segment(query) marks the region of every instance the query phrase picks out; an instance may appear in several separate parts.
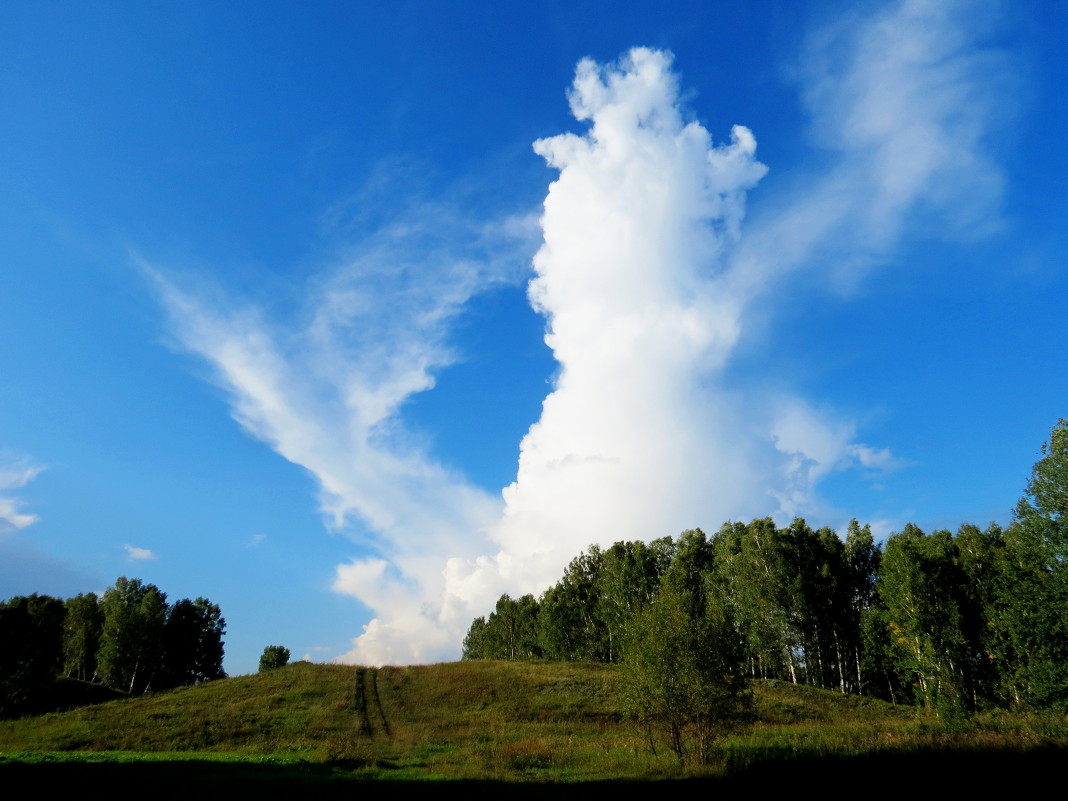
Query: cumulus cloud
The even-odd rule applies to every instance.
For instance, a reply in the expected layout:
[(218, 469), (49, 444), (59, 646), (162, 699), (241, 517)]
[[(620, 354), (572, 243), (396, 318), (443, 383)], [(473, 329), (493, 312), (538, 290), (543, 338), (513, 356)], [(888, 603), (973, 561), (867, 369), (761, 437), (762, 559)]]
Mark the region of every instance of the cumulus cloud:
[(9, 495), (8, 491), (19, 489), (25, 486), (44, 470), (42, 466), (33, 464), (27, 457), (0, 451), (0, 534), (8, 533), (24, 528), (38, 521), (38, 516), (21, 511), (23, 505), (20, 500)]
[(158, 555), (149, 549), (133, 546), (126, 543), (123, 547), (127, 554), (127, 558), (133, 561), (148, 561), (158, 559)]
[(747, 192), (767, 171), (755, 158), (756, 141), (749, 130), (736, 125), (727, 143), (715, 145), (707, 129), (682, 117), (670, 53), (638, 48), (611, 66), (580, 62), (569, 98), (575, 118), (591, 122), (586, 135), (565, 134), (536, 142), (534, 149), (561, 173), (546, 197), (542, 222), (544, 244), (535, 257), (529, 299), (548, 320), (547, 342), (560, 366), (554, 390), (544, 401), (541, 418), (522, 440), (517, 480), (504, 490), (505, 512), (492, 534), (501, 552), (464, 570), (453, 564), (456, 595), (507, 587), (513, 592), (539, 589), (558, 576), (565, 562), (592, 542), (657, 536), (748, 511), (763, 494), (748, 442), (723, 427), (739, 419), (733, 400), (713, 388), (716, 375), (737, 339), (739, 304), (722, 286), (725, 258), (737, 241)]
[(909, 1), (812, 36), (802, 74), (816, 142), (831, 153), (819, 173), (777, 199), (751, 228), (743, 228), (747, 194), (764, 175), (752, 131), (735, 125), (728, 143), (716, 146), (705, 129), (681, 116), (670, 54), (638, 48), (610, 67), (581, 61), (569, 98), (574, 117), (591, 123), (586, 135), (566, 134), (537, 142), (534, 149), (561, 173), (545, 200), (542, 247), (535, 260), (530, 300), (550, 323), (546, 341), (562, 367), (554, 391), (544, 402), (542, 416), (522, 441), (517, 480), (505, 490), (506, 511), (492, 534), (500, 552), (466, 565), (450, 562), (450, 588), (458, 597), (481, 597), (485, 612), (497, 590), (537, 592), (558, 576), (567, 560), (589, 543), (676, 533), (683, 528), (774, 511), (782, 518), (819, 508), (816, 485), (831, 472), (855, 467), (886, 472), (903, 464), (890, 450), (855, 441), (856, 424), (791, 397), (754, 398), (721, 383), (752, 300), (773, 291), (789, 271), (831, 264), (831, 279), (851, 284), (893, 249), (905, 230), (935, 215), (956, 234), (988, 226), (996, 219), (1001, 175), (981, 149), (1005, 67), (999, 55), (977, 50), (967, 9)]
[(754, 133), (738, 124), (721, 143), (682, 110), (670, 53), (637, 47), (609, 66), (581, 60), (568, 96), (573, 115), (587, 130), (538, 140), (533, 149), (559, 172), (545, 199), (528, 298), (547, 321), (546, 342), (560, 366), (554, 385), (520, 447), (516, 479), (499, 498), (434, 460), (402, 427), (399, 411), (407, 397), (432, 389), (436, 374), (456, 358), (448, 346), (448, 328), (469, 297), (500, 277), (501, 265), (517, 253), (503, 226), (490, 226), (465, 242), (443, 245), (420, 226), (388, 226), (311, 286), (300, 326), (275, 325), (258, 308), (211, 302), (150, 267), (181, 346), (206, 358), (231, 397), (234, 417), (246, 430), (315, 475), (328, 524), (359, 538), (373, 553), (337, 567), (333, 589), (363, 601), (375, 614), (343, 659), (367, 663), (427, 661), (455, 656), (471, 617), (486, 613), (499, 593), (538, 592), (558, 577), (568, 560), (591, 543), (654, 537), (773, 511), (783, 517), (815, 508), (818, 483), (835, 470), (886, 471), (902, 463), (889, 449), (856, 441), (856, 423), (783, 392), (753, 394), (729, 383), (726, 373), (755, 298), (771, 298), (788, 273), (808, 268), (848, 287), (890, 254), (905, 232), (931, 225), (958, 237), (996, 225), (1001, 176), (982, 148), (999, 88), (1000, 55), (980, 48), (971, 12), (952, 3), (902, 2), (813, 35), (799, 74), (822, 164), (818, 172), (765, 198), (755, 220), (746, 222), (747, 195), (765, 178)]

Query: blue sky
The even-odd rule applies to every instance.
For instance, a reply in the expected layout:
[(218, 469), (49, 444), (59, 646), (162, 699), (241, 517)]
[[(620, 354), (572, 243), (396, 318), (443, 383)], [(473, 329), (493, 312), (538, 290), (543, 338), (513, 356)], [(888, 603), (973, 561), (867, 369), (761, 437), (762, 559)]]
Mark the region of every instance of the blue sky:
[(926, 529), (1009, 520), (1039, 449), (1057, 418), (1068, 416), (1065, 107), (1067, 9), (1062, 3), (863, 3), (843, 17), (839, 3), (7, 3), (0, 10), (0, 467), (0, 594), (101, 592), (122, 574), (157, 583), (173, 599), (203, 595), (220, 604), (228, 623), (226, 670), (251, 672), (264, 645), (280, 643), (317, 661), (410, 662), (455, 658), (470, 617), (488, 612), (498, 593), (539, 592), (585, 546), (767, 515), (841, 528), (854, 516), (884, 535), (911, 521)]

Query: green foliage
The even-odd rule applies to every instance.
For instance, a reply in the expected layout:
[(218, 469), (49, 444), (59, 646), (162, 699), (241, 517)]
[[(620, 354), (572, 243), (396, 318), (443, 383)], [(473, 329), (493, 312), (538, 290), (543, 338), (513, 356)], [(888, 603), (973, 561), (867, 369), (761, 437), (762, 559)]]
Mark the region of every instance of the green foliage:
[(684, 765), (689, 759), (701, 765), (709, 763), (716, 740), (747, 716), (751, 699), (747, 683), (740, 673), (732, 627), (719, 603), (712, 599), (704, 609), (694, 610), (693, 598), (669, 585), (664, 587), (652, 604), (635, 616), (630, 624), (620, 669), (620, 689), (623, 709), (651, 729), (666, 736), (669, 748)]
[(97, 655), (103, 624), (103, 615), (99, 605), (99, 600), (95, 593), (89, 593), (76, 596), (66, 601), (66, 612), (63, 628), (63, 648), (64, 672), (66, 676), (89, 682), (96, 676)]
[(597, 612), (599, 578), (604, 558), (603, 553), (598, 545), (594, 545), (571, 561), (560, 581), (542, 596), (539, 618), (539, 640), (545, 656), (550, 659), (585, 662), (606, 661), (605, 631)]
[(594, 612), (603, 632), (604, 660), (610, 662), (617, 661), (625, 630), (632, 617), (647, 606), (655, 596), (660, 583), (660, 571), (665, 564), (654, 549), (639, 541), (616, 543), (604, 553), (595, 583), (595, 597)]
[(965, 523), (956, 534), (940, 530), (928, 535), (911, 524), (880, 548), (868, 527), (851, 520), (844, 540), (828, 527), (814, 530), (800, 517), (780, 528), (771, 517), (724, 524), (710, 542), (699, 529), (651, 542), (618, 542), (606, 550), (594, 545), (571, 561), (562, 578), (538, 599), (501, 597), (493, 614), (473, 621), (464, 644), (464, 658), (532, 659), (614, 662), (626, 631), (667, 588), (688, 598), (692, 617), (714, 596), (732, 621), (731, 639), (745, 676), (874, 695), (898, 702), (923, 704), (948, 720), (997, 706), (1068, 709), (1068, 421), (1061, 419), (1043, 448), (1011, 527), (1004, 531), (994, 523), (985, 530)]
[(0, 717), (32, 710), (56, 679), (60, 664), (64, 602), (48, 596), (34, 594), (13, 598), (0, 604)]
[(863, 678), (864, 692), (895, 703), (908, 703), (913, 700), (906, 687), (902, 687), (902, 675), (898, 672), (891, 638), (887, 610), (880, 605), (862, 610), (860, 618), (860, 671)]
[[(94, 682), (129, 694), (222, 677), (224, 625), (218, 606), (200, 597), (195, 601), (182, 600), (170, 608), (158, 587), (143, 584), (139, 579), (119, 578), (100, 600), (91, 592), (65, 600), (36, 595), (0, 602), (0, 688), (0, 717), (26, 711), (77, 705), (83, 699), (99, 695), (86, 688), (72, 689), (80, 682)], [(52, 687), (60, 671), (68, 681), (61, 686)]]
[(259, 671), (263, 672), (283, 667), (288, 664), (291, 655), (289, 649), (283, 646), (275, 645), (268, 645), (264, 650), (259, 661)]
[(488, 658), (484, 642), (484, 634), (487, 623), (485, 618), (480, 616), (474, 619), (464, 639), (462, 646), (462, 660), (480, 659), (484, 659)]
[(1068, 546), (1068, 420), (1061, 419), (1053, 429), (1049, 439), (1042, 447), (1042, 458), (1035, 464), (1024, 495), (1015, 509), (1015, 521), (1005, 533), (1005, 549), (1000, 586), (1000, 601), (992, 622), (1000, 634), (1002, 650), (998, 655), (1004, 660), (1009, 692), (1018, 704), (1068, 710)]
[[(866, 638), (866, 630), (870, 634), (871, 619), (882, 607), (875, 587), (882, 553), (874, 541), (870, 525), (860, 526), (858, 520), (852, 519), (848, 527), (844, 553), (845, 574), (838, 591), (845, 594), (845, 605), (839, 625), (844, 655), (842, 670), (845, 686), (854, 693), (876, 692), (887, 698), (893, 698), (893, 682), (887, 680), (886, 662), (880, 658), (885, 638), (885, 625), (881, 629), (882, 636), (877, 642)], [(869, 646), (875, 648), (872, 658), (867, 658)]]
[(540, 606), (531, 594), (514, 600), (506, 594), (500, 597), (488, 620), (479, 617), (474, 621), (464, 641), (463, 659), (498, 659), (511, 660), (535, 658), (541, 655), (541, 648), (538, 642), (537, 627)]
[(675, 591), (689, 594), (694, 602), (703, 607), (714, 566), (714, 553), (712, 544), (701, 529), (683, 531), (667, 552), (670, 557), (664, 565), (662, 582), (664, 586), (669, 586)]
[(1035, 464), (1023, 497), (1016, 508), (1016, 518), (1023, 525), (1034, 530), (1045, 546), (1051, 567), (1055, 564), (1063, 565), (1068, 557), (1068, 420), (1062, 418), (1051, 432), (1050, 438), (1041, 448), (1042, 458)]
[(753, 520), (750, 524), (738, 523), (724, 524), (713, 541), (717, 573), (744, 643), (750, 676), (762, 678), (787, 678), (795, 682), (799, 679), (797, 657), (800, 646), (798, 633), (788, 594), (788, 572), (783, 557), (782, 537), (771, 518)]
[(961, 604), (964, 576), (958, 565), (956, 549), (949, 531), (939, 531), (928, 537), (916, 526), (909, 523), (902, 532), (889, 537), (883, 559), (879, 591), (887, 609), (888, 626), (899, 669), (913, 677), (917, 694), (925, 705), (951, 715), (964, 703), (965, 638), (962, 627), (963, 619)]
[(167, 611), (166, 596), (153, 584), (143, 584), (141, 580), (121, 577), (104, 594), (101, 604), (104, 619), (98, 656), (98, 674), (105, 685), (131, 693), (148, 691), (163, 666), (163, 634)]
[(222, 636), (225, 632), (225, 621), (218, 606), (199, 596), (195, 601), (184, 599), (177, 601), (169, 608), (163, 634), (167, 686), (182, 686), (226, 677), (222, 666), (223, 654)]
[(964, 577), (958, 599), (962, 615), (962, 633), (965, 645), (964, 668), (967, 684), (965, 689), (972, 708), (977, 710), (1001, 704), (1004, 700), (1004, 683), (1000, 676), (1002, 668), (995, 655), (1002, 649), (1003, 638), (994, 623), (1000, 605), (999, 588), (1003, 573), (1005, 542), (1002, 528), (993, 523), (984, 531), (973, 525), (963, 524), (954, 538), (957, 563)]

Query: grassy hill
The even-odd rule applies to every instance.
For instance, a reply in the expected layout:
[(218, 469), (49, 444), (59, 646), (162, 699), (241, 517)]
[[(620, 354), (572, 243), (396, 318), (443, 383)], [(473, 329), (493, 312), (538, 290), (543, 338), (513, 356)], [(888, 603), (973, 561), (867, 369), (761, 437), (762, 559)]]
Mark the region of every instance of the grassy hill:
[(987, 773), (993, 763), (1007, 770), (1058, 771), (1068, 753), (1068, 721), (1062, 716), (991, 715), (947, 726), (908, 707), (775, 682), (755, 686), (756, 722), (724, 739), (716, 766), (683, 771), (666, 749), (650, 750), (648, 732), (620, 716), (614, 695), (615, 669), (605, 665), (474, 661), (427, 666), (376, 669), (296, 663), (275, 671), (13, 721), (0, 722), (0, 774), (33, 773), (33, 782), (52, 781), (102, 786), (115, 780), (155, 782), (176, 791), (192, 781), (241, 784), (258, 779), (280, 795), (308, 785), (340, 791), (364, 779), (463, 781), (499, 794), (502, 786), (514, 792), (544, 790), (546, 782), (582, 783), (586, 791), (605, 786), (588, 782), (628, 782), (673, 779), (754, 785), (823, 774), (872, 776), (872, 771), (914, 769), (935, 759), (941, 771)]

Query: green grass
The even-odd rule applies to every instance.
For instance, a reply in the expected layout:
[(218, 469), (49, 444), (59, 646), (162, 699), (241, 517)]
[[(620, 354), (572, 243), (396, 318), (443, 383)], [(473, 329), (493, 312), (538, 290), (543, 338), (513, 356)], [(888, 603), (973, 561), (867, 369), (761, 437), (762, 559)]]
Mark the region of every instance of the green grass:
[(465, 787), (528, 789), (532, 792), (547, 784), (600, 783), (675, 780), (760, 783), (828, 770), (868, 776), (871, 770), (914, 770), (929, 760), (977, 772), (999, 763), (1004, 770), (1041, 770), (1043, 765), (1058, 765), (1068, 753), (1068, 718), (1054, 715), (988, 714), (948, 726), (915, 710), (870, 699), (774, 682), (755, 685), (755, 721), (721, 740), (717, 764), (683, 770), (664, 747), (652, 754), (647, 731), (621, 716), (615, 696), (616, 673), (613, 666), (475, 661), (416, 667), (358, 668), (297, 663), (275, 671), (0, 723), (0, 772), (27, 772), (76, 785), (113, 781), (115, 775), (181, 788), (193, 778), (220, 786), (262, 782), (279, 791), (368, 780), (466, 782)]

